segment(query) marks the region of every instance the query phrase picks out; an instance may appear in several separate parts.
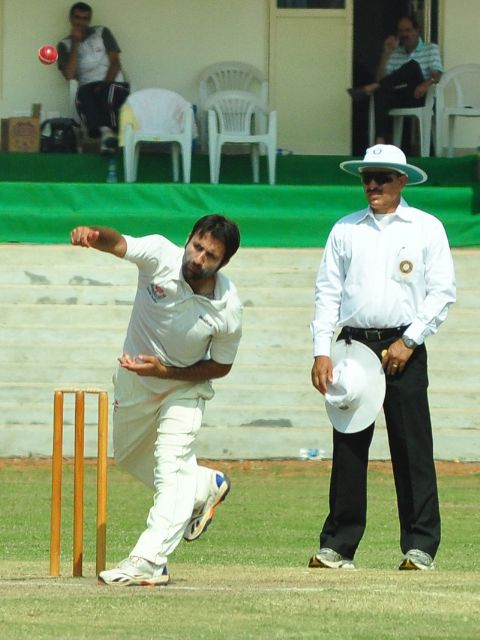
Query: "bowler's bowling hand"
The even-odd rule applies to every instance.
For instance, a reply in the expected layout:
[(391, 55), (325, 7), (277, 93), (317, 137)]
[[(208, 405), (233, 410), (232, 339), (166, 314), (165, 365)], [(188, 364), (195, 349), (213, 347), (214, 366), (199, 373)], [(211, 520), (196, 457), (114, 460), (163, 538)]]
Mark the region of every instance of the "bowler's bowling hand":
[(126, 352), (122, 357), (118, 358), (120, 365), (124, 368), (141, 376), (149, 376), (163, 378), (168, 378), (168, 368), (157, 357), (149, 355), (139, 355), (135, 357), (131, 356)]
[(73, 229), (70, 234), (71, 244), (76, 246), (80, 246), (88, 248), (94, 246), (99, 237), (100, 232), (89, 227), (84, 226), (80, 226)]

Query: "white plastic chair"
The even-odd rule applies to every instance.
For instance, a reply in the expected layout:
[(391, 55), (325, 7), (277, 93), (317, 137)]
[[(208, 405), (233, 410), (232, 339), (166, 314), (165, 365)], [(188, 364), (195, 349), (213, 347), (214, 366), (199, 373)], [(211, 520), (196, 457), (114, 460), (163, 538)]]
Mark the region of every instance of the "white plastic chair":
[[(246, 91), (255, 95), (263, 106), (268, 106), (268, 83), (263, 73), (253, 65), (238, 61), (225, 61), (210, 65), (204, 69), (200, 76), (198, 106), (197, 114), (199, 123), (201, 148), (206, 151), (207, 141), (207, 115), (206, 102), (209, 96), (220, 91), (235, 90)], [(266, 128), (265, 118), (260, 118), (259, 129), (264, 132)]]
[(124, 149), (124, 170), (126, 182), (136, 182), (141, 143), (172, 143), (173, 181), (179, 181), (179, 152), (182, 151), (183, 179), (185, 183), (190, 183), (192, 144), (192, 139), (194, 134), (193, 113), (192, 105), (177, 93), (163, 89), (152, 88), (140, 90), (129, 95), (120, 112), (120, 130), (119, 143)]
[(480, 63), (455, 66), (443, 74), (437, 86), (436, 115), (436, 156), (442, 156), (445, 143), (445, 130), (447, 130), (448, 157), (453, 157), (456, 118), (461, 117), (480, 117)]
[[(225, 143), (251, 144), (253, 179), (255, 183), (259, 183), (259, 145), (264, 144), (267, 150), (269, 180), (269, 184), (275, 184), (276, 154), (277, 126), (277, 113), (262, 104), (258, 98), (245, 91), (221, 91), (210, 96), (205, 103), (208, 111), (208, 140), (210, 171), (210, 183), (218, 183), (219, 179), (222, 147)], [(256, 129), (256, 120), (259, 113), (265, 114), (267, 121), (267, 131), (259, 134)]]
[[(409, 117), (416, 118), (418, 122), (420, 143), (420, 155), (427, 158), (430, 154), (430, 147), (432, 136), (432, 127), (433, 111), (436, 93), (436, 88), (433, 84), (428, 90), (425, 99), (425, 104), (421, 107), (410, 107), (394, 108), (390, 109), (388, 113), (393, 119), (393, 145), (400, 147), (402, 142), (404, 118)], [(375, 143), (375, 113), (374, 98), (372, 94), (369, 101), (369, 112), (368, 116), (369, 130), (369, 147)]]

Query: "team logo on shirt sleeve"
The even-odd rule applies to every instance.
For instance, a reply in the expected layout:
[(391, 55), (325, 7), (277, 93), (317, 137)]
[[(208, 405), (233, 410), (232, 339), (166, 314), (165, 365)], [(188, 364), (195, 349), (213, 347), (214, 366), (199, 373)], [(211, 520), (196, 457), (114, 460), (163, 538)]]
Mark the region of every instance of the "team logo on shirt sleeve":
[(166, 293), (164, 289), (164, 288), (157, 284), (151, 283), (147, 288), (147, 290), (153, 302), (157, 303), (158, 302), (166, 297)]

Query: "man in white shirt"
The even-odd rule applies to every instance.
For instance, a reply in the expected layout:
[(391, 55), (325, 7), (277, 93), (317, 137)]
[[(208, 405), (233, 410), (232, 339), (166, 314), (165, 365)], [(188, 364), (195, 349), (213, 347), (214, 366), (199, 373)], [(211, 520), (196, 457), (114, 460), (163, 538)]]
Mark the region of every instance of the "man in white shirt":
[(183, 538), (188, 541), (196, 540), (211, 523), (216, 507), (226, 498), (231, 482), (223, 473), (197, 465), (193, 445), (200, 428), (205, 404), (214, 394), (210, 380), (229, 374), (241, 339), (242, 306), (233, 283), (219, 271), (238, 250), (241, 235), (236, 224), (220, 215), (208, 215), (196, 221), (183, 250), (160, 235), (133, 238), (106, 227), (77, 227), (71, 233), (72, 244), (107, 252), (136, 264), (139, 272), (137, 290), (123, 351), (115, 377), (114, 426), (113, 438), (115, 458), (122, 467), (154, 490), (154, 503), (148, 515), (147, 526), (127, 559), (114, 568), (99, 573), (99, 582), (110, 585), (126, 586), (133, 585), (148, 586), (165, 585), (169, 581), (167, 559)]
[[(445, 231), (439, 220), (427, 213), (409, 206), (400, 194), (407, 184), (419, 184), (428, 178), (422, 170), (407, 163), (403, 151), (391, 145), (376, 145), (367, 150), (364, 160), (342, 162), (340, 168), (361, 178), (369, 207), (343, 218), (335, 224), (329, 236), (317, 277), (315, 316), (312, 326), (314, 349), (312, 384), (323, 395), (332, 381), (331, 341), (336, 327), (342, 328), (338, 339), (353, 339), (364, 343), (378, 355), (386, 372), (386, 390), (384, 409), (397, 496), (400, 525), (400, 546), (404, 556), (399, 569), (431, 569), (440, 540), (440, 520), (427, 389), (428, 384), (425, 339), (434, 334), (447, 315), (449, 305), (455, 301), (455, 279), (452, 259)], [(354, 434), (333, 433), (333, 462), (330, 487), (330, 510), (320, 536), (320, 551), (309, 561), (311, 567), (354, 568), (353, 559), (366, 525), (368, 452), (374, 429), (373, 424), (365, 430)]]

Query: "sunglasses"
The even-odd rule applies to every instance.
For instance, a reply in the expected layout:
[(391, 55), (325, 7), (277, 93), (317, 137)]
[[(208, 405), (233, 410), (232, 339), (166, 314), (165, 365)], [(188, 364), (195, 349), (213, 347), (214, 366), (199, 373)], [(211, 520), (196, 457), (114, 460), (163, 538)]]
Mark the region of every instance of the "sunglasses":
[(373, 180), (380, 186), (384, 184), (393, 182), (394, 175), (396, 174), (381, 172), (375, 172), (365, 171), (360, 174), (363, 184), (369, 184)]

